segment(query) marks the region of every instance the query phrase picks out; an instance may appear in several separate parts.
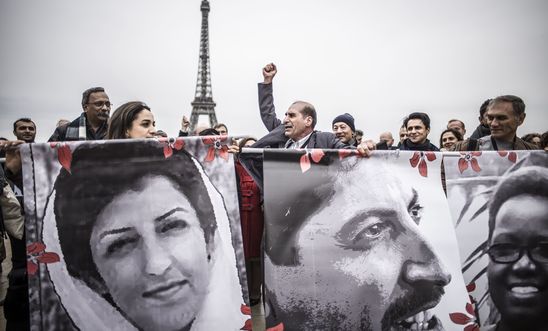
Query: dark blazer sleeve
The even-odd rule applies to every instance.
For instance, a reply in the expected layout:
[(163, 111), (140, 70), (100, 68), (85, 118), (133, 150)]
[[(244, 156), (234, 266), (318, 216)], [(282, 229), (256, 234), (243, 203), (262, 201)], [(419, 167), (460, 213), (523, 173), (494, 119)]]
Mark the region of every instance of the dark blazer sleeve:
[(353, 149), (357, 147), (342, 143), (336, 136), (336, 135), (330, 132), (323, 132), (317, 131), (311, 136), (311, 140), (309, 144), (310, 148), (336, 149)]
[[(253, 178), (260, 189), (263, 193), (263, 158), (262, 153), (258, 154), (244, 153), (239, 153), (238, 157), (241, 164)], [(260, 139), (250, 147), (255, 148), (279, 148), (284, 146), (288, 138), (284, 134), (284, 125), (279, 125), (266, 135)]]
[(277, 127), (282, 124), (282, 121), (276, 117), (274, 102), (273, 97), (273, 88), (272, 84), (268, 84), (258, 83), (258, 93), (260, 113), (262, 121), (266, 128), (269, 132), (273, 130)]
[(57, 127), (54, 132), (48, 140), (48, 142), (59, 142), (67, 140), (65, 139), (67, 128), (68, 125), (62, 125), (64, 126)]

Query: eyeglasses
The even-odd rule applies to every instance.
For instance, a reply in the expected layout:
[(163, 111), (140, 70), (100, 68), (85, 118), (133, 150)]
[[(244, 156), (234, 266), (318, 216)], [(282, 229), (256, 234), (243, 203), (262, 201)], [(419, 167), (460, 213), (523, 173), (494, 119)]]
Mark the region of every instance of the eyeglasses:
[(103, 106), (106, 106), (107, 108), (111, 108), (112, 104), (108, 101), (104, 102), (100, 101), (99, 101), (92, 103), (87, 103), (93, 105), (97, 108), (103, 108)]
[(548, 242), (541, 242), (533, 246), (519, 246), (507, 243), (497, 244), (490, 246), (487, 252), (492, 261), (498, 263), (514, 263), (521, 259), (521, 258), (525, 252), (532, 261), (545, 264), (548, 263)]

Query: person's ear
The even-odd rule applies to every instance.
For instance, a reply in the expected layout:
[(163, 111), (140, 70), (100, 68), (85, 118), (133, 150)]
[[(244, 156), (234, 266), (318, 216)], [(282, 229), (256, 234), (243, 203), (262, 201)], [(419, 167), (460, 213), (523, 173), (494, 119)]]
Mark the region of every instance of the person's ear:
[(527, 114), (523, 113), (519, 115), (518, 120), (518, 126), (522, 124), (523, 124), (524, 120), (526, 116), (526, 115)]
[(312, 116), (307, 116), (305, 120), (306, 127), (307, 126), (312, 126), (313, 120)]

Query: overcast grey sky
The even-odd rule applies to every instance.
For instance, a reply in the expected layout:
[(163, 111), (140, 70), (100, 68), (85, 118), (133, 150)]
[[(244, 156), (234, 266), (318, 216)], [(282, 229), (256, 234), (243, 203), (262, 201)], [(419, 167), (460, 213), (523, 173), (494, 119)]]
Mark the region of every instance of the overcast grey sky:
[[(396, 0), (390, 1), (336, 0), (210, 0), (210, 48), (213, 92), (218, 120), (227, 124), (231, 134), (249, 134), (262, 137), (266, 132), (259, 117), (256, 83), (262, 80), (261, 69), (268, 62), (277, 63), (279, 72), (275, 80), (274, 93), (278, 115), (282, 116), (290, 103), (299, 98), (315, 104), (319, 117), (318, 130), (329, 131), (333, 117), (344, 112), (351, 112), (356, 119), (356, 127), (365, 130), (367, 136), (377, 139), (380, 132), (390, 130), (396, 135), (402, 118), (414, 109), (428, 112), (432, 119), (431, 140), (437, 145), (448, 118), (464, 119), (470, 134), (477, 124), (478, 107), (486, 98), (504, 94), (517, 94), (525, 100), (527, 117), (518, 134), (548, 130), (548, 0), (468, 0), (454, 1)], [(91, 86), (104, 86), (115, 106), (133, 100), (142, 100), (151, 106), (159, 128), (173, 135), (177, 134), (183, 114), (190, 115), (197, 73), (201, 15), (199, 9), (201, 0), (167, 0), (163, 1), (119, 0), (72, 1), (68, 0), (1, 0), (0, 5), (0, 136), (12, 138), (12, 122), (19, 117), (32, 117), (38, 125), (38, 141), (46, 141), (59, 118), (74, 119), (81, 113), (80, 101), (82, 91)]]

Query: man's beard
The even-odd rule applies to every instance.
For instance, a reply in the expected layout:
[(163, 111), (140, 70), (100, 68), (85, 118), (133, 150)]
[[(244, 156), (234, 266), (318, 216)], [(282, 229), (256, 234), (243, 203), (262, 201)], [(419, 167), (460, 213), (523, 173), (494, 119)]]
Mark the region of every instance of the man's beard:
[(402, 321), (402, 320), (420, 312), (436, 306), (444, 293), (443, 287), (426, 283), (424, 283), (413, 287), (406, 295), (397, 299), (389, 305), (383, 316), (381, 323), (381, 329), (384, 331), (390, 330), (394, 326)]

